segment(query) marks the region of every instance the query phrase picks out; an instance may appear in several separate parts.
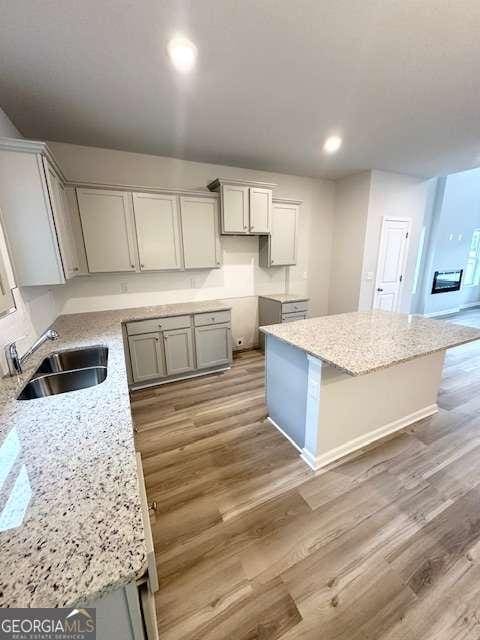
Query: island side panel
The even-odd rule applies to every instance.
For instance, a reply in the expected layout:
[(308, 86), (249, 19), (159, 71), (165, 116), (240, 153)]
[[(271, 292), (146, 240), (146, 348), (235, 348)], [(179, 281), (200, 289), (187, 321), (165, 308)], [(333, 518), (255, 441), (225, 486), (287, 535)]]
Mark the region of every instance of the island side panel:
[(266, 339), (266, 397), (269, 419), (287, 435), (300, 450), (304, 447), (305, 435), (306, 405), (308, 374), (308, 364), (305, 352), (281, 341), (267, 334)]
[[(445, 352), (442, 351), (360, 376), (351, 376), (322, 363), (318, 403), (317, 438), (317, 451), (308, 451), (307, 461), (315, 459), (314, 467), (318, 468), (429, 415), (437, 411), (437, 396), (442, 374)], [(307, 424), (307, 430), (313, 427)]]

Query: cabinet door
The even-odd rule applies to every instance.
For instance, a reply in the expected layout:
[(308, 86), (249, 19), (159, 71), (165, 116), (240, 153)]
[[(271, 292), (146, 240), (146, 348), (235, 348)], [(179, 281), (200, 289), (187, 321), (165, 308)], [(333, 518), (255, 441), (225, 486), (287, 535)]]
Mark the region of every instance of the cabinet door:
[(159, 194), (133, 193), (133, 202), (139, 254), (140, 266), (141, 271), (156, 270), (165, 270), (180, 269), (182, 265), (180, 245), (179, 220), (177, 201), (177, 196), (172, 196)]
[(272, 220), (270, 241), (270, 266), (294, 265), (296, 262), (296, 234), (298, 206), (278, 203), (274, 203), (272, 210)]
[(191, 328), (166, 331), (163, 334), (167, 375), (173, 375), (194, 370), (193, 340)]
[(209, 325), (195, 328), (196, 355), (197, 357), (197, 368), (204, 368), (216, 366), (229, 363), (231, 360), (231, 333), (229, 324), (221, 325)]
[(74, 277), (78, 272), (78, 264), (75, 247), (73, 241), (73, 236), (66, 198), (64, 185), (46, 159), (43, 160), (52, 209), (56, 232), (66, 280)]
[(87, 257), (89, 272), (114, 272), (135, 271), (136, 260), (131, 201), (129, 192), (89, 189), (77, 189), (77, 196)]
[(247, 234), (249, 231), (249, 188), (247, 187), (232, 185), (222, 185), (221, 189), (222, 209), (222, 233), (229, 234)]
[(250, 190), (250, 232), (254, 234), (270, 234), (272, 202), (272, 191), (269, 189), (252, 187)]
[(129, 346), (132, 369), (132, 374), (134, 382), (140, 382), (165, 376), (165, 369), (163, 347), (163, 343), (161, 337), (161, 333), (150, 333), (146, 334), (141, 334), (129, 337)]
[(192, 197), (180, 197), (182, 234), (184, 257), (184, 265), (186, 269), (211, 268), (219, 267), (221, 263), (220, 254), (220, 247), (218, 229), (218, 203), (216, 198)]

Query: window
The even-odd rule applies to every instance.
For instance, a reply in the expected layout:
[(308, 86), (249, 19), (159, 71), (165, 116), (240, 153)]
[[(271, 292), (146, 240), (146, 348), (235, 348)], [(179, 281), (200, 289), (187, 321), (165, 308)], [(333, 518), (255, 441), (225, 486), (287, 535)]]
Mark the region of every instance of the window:
[(480, 229), (475, 229), (473, 232), (465, 270), (465, 278), (464, 282), (465, 286), (472, 286), (480, 284)]

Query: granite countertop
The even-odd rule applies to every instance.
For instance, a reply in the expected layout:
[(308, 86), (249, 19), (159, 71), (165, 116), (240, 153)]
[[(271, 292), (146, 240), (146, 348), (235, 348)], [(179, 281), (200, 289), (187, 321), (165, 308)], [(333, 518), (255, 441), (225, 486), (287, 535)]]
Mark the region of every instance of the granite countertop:
[(305, 301), (309, 300), (308, 296), (291, 294), (271, 294), (267, 295), (262, 295), (258, 296), (282, 303), (296, 302)]
[(376, 310), (318, 317), (284, 324), (269, 325), (259, 328), (263, 333), (273, 336), (306, 352), (354, 376), (365, 374), (422, 356), (480, 339), (480, 330), (468, 327), (422, 317)]
[[(0, 577), (0, 607), (36, 607), (71, 606), (90, 601), (115, 588), (141, 577), (146, 571), (146, 552), (138, 488), (134, 441), (121, 328), (121, 323), (130, 320), (231, 309), (221, 302), (211, 301), (60, 316), (53, 326), (61, 333), (58, 341), (46, 343), (27, 361), (24, 374), (16, 377), (0, 379), (0, 551), (2, 566)], [(107, 379), (100, 385), (52, 397), (20, 402), (14, 399), (44, 357), (55, 351), (104, 343), (109, 349)]]

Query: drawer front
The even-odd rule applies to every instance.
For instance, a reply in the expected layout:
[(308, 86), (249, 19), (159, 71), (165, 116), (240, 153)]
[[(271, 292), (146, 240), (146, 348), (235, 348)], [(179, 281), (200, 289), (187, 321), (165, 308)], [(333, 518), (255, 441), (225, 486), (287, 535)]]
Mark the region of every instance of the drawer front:
[(203, 326), (213, 324), (217, 324), (230, 322), (230, 311), (218, 311), (216, 312), (197, 314), (194, 316), (195, 326)]
[(306, 319), (306, 313), (291, 313), (287, 314), (283, 314), (282, 317), (282, 323), (292, 322), (294, 321)]
[(177, 316), (144, 320), (131, 322), (127, 323), (127, 333), (129, 336), (152, 332), (182, 328), (186, 328), (191, 326), (191, 316), (187, 315), (183, 316)]
[(282, 303), (282, 314), (291, 313), (302, 312), (306, 312), (308, 309), (308, 301), (302, 301), (298, 302)]

